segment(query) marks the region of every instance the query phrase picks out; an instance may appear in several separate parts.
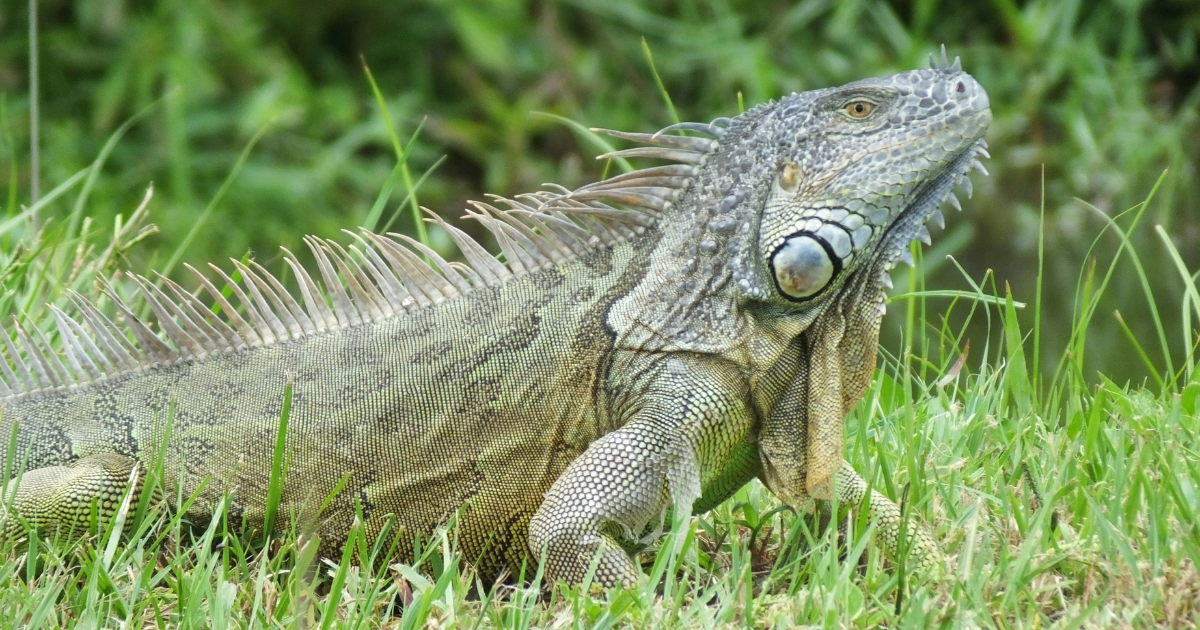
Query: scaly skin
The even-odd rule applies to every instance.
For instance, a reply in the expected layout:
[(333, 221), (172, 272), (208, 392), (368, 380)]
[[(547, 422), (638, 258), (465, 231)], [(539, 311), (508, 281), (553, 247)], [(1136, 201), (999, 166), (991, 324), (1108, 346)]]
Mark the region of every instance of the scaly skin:
[[(288, 462), (277, 530), (292, 520), (320, 534), (324, 553), (335, 553), (361, 510), (369, 537), (394, 513), (411, 559), (413, 542), (457, 514), (461, 550), (487, 575), (545, 557), (548, 578), (579, 583), (593, 566), (600, 585), (627, 584), (638, 571), (625, 549), (675, 515), (710, 509), (756, 476), (789, 505), (806, 509), (813, 499), (866, 504), (883, 548), (896, 552), (901, 516), (896, 504), (873, 492), (841, 458), (843, 419), (869, 385), (874, 368), (885, 275), (972, 163), (991, 118), (985, 92), (970, 76), (944, 62), (937, 67), (784, 97), (714, 126), (692, 126), (715, 137), (715, 142), (669, 135), (641, 140), (666, 147), (640, 153), (685, 162), (677, 169), (651, 169), (567, 194), (524, 198), (525, 231), (480, 216), (505, 248), (507, 265), (472, 257), (474, 244), (460, 242), (475, 270), (424, 270), (389, 259), (395, 275), (377, 276), (367, 258), (329, 250), (321, 272), (332, 304), (306, 302), (306, 307), (267, 304), (240, 307), (246, 328), (226, 333), (175, 294), (158, 317), (176, 350), (143, 335), (102, 375), (88, 375), (83, 357), (116, 356), (121, 341), (97, 332), (97, 350), (64, 349), (77, 375), (54, 388), (50, 355), (27, 349), (8, 383), (0, 435), (19, 422), (18, 444), (28, 463), (9, 507), (39, 529), (77, 526), (97, 498), (102, 517), (117, 509), (135, 466), (141, 474), (159, 451), (169, 407), (175, 416), (164, 454), (166, 495), (191, 495), (208, 479), (188, 515), (203, 520), (227, 491), (230, 510), (251, 527), (262, 527), (286, 383), (293, 385), (287, 437)], [(912, 563), (935, 570), (941, 558), (933, 540), (919, 527), (909, 528)], [(610, 221), (610, 236), (572, 241), (550, 215), (561, 211), (580, 233), (600, 234), (591, 219)], [(321, 514), (316, 510), (346, 474), (345, 488)], [(623, 214), (598, 202), (647, 211)], [(12, 517), (6, 531), (21, 531)]]

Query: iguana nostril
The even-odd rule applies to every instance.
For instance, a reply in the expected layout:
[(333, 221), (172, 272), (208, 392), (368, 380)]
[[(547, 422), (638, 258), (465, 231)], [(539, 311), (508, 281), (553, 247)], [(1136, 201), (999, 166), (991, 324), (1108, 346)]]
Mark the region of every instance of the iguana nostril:
[(958, 81), (956, 87), (956, 92), (961, 93), (965, 92), (966, 88), (965, 83), (961, 81)]

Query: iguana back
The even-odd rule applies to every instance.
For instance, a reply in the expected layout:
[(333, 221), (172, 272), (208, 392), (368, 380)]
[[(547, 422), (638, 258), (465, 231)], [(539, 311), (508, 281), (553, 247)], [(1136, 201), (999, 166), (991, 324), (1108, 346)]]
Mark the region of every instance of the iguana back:
[[(592, 250), (564, 265), (548, 268), (405, 314), (294, 339), (199, 358), (25, 396), (8, 403), (3, 430), (20, 423), (19, 449), (30, 452), (29, 469), (60, 465), (91, 454), (114, 453), (148, 463), (157, 453), (169, 410), (174, 416), (164, 469), (169, 489), (189, 496), (206, 476), (223, 483), (210, 483), (191, 511), (199, 517), (209, 514), (224, 491), (230, 491), (229, 512), (261, 527), (286, 384), (292, 384), (287, 438), (289, 463), (280, 514), (307, 515), (333, 550), (351, 528), (357, 502), (373, 531), (384, 522), (374, 515), (397, 513), (412, 536), (426, 536), (460, 510), (460, 539), (468, 553), (491, 549), (481, 561), (494, 570), (503, 557), (519, 566), (526, 553), (524, 529), (549, 485), (593, 440), (614, 428), (603, 383), (614, 341), (603, 320), (607, 309), (635, 281), (630, 264), (644, 257), (651, 240)], [(311, 514), (348, 471), (346, 486), (319, 517)]]
[[(408, 555), (412, 542), (457, 516), (461, 549), (488, 575), (547, 553), (549, 575), (578, 582), (592, 565), (601, 583), (628, 582), (636, 571), (623, 548), (676, 513), (707, 509), (756, 476), (798, 508), (812, 499), (868, 500), (886, 547), (895, 548), (899, 514), (894, 504), (866, 487), (841, 459), (841, 421), (870, 381), (887, 271), (972, 164), (990, 117), (986, 95), (972, 78), (944, 62), (934, 68), (792, 96), (710, 124), (682, 124), (655, 134), (610, 134), (650, 145), (601, 157), (657, 157), (677, 164), (645, 168), (573, 191), (557, 190), (475, 205), (471, 216), (491, 230), (505, 255), (503, 264), (458, 229), (439, 221), (461, 248), (466, 263), (450, 263), (412, 239), (363, 234), (348, 248), (310, 238), (324, 289), (288, 254), (300, 288), (295, 297), (260, 266), (237, 263), (241, 284), (220, 273), (234, 300), (200, 276), (220, 315), (170, 281), (136, 280), (167, 340), (155, 336), (109, 288), (105, 292), (129, 333), (77, 296), (78, 320), (56, 311), (62, 350), (55, 351), (19, 325), (4, 364), (3, 431), (19, 425), (18, 447), (29, 459), (12, 504), (17, 514), (40, 528), (76, 524), (97, 497), (105, 514), (116, 510), (134, 468), (145, 469), (166, 438), (165, 489), (188, 496), (207, 481), (190, 514), (207, 517), (226, 491), (232, 516), (261, 527), (287, 389), (286, 474), (280, 513), (321, 534), (325, 551), (336, 551), (361, 512), (370, 537), (394, 514)], [(913, 542), (920, 564), (937, 563), (931, 539), (918, 530)], [(345, 478), (344, 487), (321, 513), (316, 510)]]

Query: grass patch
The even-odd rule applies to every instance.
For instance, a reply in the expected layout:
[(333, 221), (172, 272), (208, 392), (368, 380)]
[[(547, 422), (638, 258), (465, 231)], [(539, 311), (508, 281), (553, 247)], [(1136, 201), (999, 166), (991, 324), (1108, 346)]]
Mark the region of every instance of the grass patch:
[[(1187, 626), (1200, 620), (1200, 416), (1196, 415), (1200, 384), (1194, 353), (1151, 388), (1086, 375), (1082, 362), (1092, 315), (1112, 276), (1126, 269), (1113, 259), (1102, 279), (1085, 269), (1076, 296), (1081, 308), (1070, 346), (1049, 383), (1035, 381), (1026, 352), (1031, 336), (1016, 317), (1022, 303), (1036, 300), (998, 290), (993, 277), (963, 278), (967, 290), (930, 291), (915, 273), (884, 326), (902, 322), (919, 345), (902, 353), (884, 353), (873, 386), (847, 422), (846, 456), (874, 487), (905, 502), (905, 513), (929, 525), (950, 559), (949, 575), (934, 582), (900, 572), (869, 543), (871, 531), (861, 518), (850, 518), (850, 536), (839, 543), (832, 528), (817, 529), (812, 518), (791, 512), (756, 482), (642, 554), (644, 577), (632, 590), (590, 593), (585, 589), (541, 590), (540, 574), (505, 584), (485, 584), (455, 551), (453, 528), (443, 531), (409, 565), (389, 558), (390, 538), (369, 540), (352, 530), (340, 561), (316, 557), (318, 541), (293, 529), (265, 543), (254, 534), (240, 534), (221, 503), (211, 523), (189, 523), (181, 515), (191, 497), (163, 497), (173, 511), (130, 505), (129, 536), (113, 536), (111, 524), (98, 524), (80, 541), (45, 541), (33, 534), (0, 542), (0, 610), (5, 623), (26, 627), (358, 628), (363, 627), (788, 627), (797, 624), (843, 627), (977, 626), (1036, 627)], [(121, 291), (120, 257), (146, 230), (144, 204), (111, 231), (95, 229), (85, 217), (77, 231), (50, 222), (35, 234), (26, 220), (4, 223), (0, 237), (19, 245), (0, 254), (4, 304), (52, 337), (56, 333), (44, 304), (64, 304), (67, 288), (89, 293), (97, 278), (109, 278)], [(1198, 320), (1195, 278), (1168, 238), (1162, 240), (1185, 286), (1178, 309)], [(1131, 260), (1138, 254), (1127, 236), (1150, 202), (1149, 198), (1116, 224)], [(966, 334), (979, 319), (990, 333), (979, 338)], [(278, 447), (273, 470), (284, 470), (284, 450)], [(1195, 343), (1189, 326), (1183, 342)]]

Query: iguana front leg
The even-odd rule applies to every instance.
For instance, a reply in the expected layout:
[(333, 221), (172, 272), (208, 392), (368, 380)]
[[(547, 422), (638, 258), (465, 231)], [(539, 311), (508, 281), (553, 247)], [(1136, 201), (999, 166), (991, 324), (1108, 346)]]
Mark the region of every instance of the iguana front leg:
[[(535, 559), (545, 554), (546, 577), (550, 583), (560, 579), (572, 584), (580, 584), (596, 561), (595, 582), (605, 587), (630, 584), (636, 579), (637, 569), (623, 543), (636, 542), (651, 524), (664, 525), (668, 514), (688, 515), (707, 484), (711, 492), (722, 492), (732, 476), (744, 483), (757, 472), (757, 457), (740, 457), (755, 422), (745, 402), (744, 385), (739, 377), (724, 374), (710, 366), (703, 370), (687, 367), (684, 360), (669, 359), (665, 379), (659, 380), (633, 420), (594, 442), (552, 485), (529, 525), (529, 544)], [(699, 374), (712, 374), (714, 378), (703, 379)]]
[(629, 585), (636, 577), (636, 567), (622, 543), (636, 539), (650, 522), (662, 514), (670, 502), (670, 491), (664, 464), (673, 442), (666, 428), (647, 421), (637, 421), (599, 439), (571, 464), (552, 486), (529, 525), (529, 544), (536, 558), (545, 552), (545, 569), (549, 583), (561, 579), (571, 584), (580, 584), (584, 579), (594, 558), (597, 563), (594, 581), (606, 587), (619, 584)]
[[(10, 481), (3, 498), (7, 501), (8, 513), (3, 515), (4, 525), (1, 531), (6, 538), (21, 532), (21, 519), (39, 531), (47, 532), (57, 530), (67, 535), (88, 526), (94, 502), (97, 516), (102, 524), (117, 512), (128, 491), (131, 475), (138, 463), (135, 459), (112, 453), (102, 453), (78, 459), (66, 465), (42, 467), (27, 471), (17, 479)], [(138, 474), (132, 500), (138, 501), (143, 475)]]

